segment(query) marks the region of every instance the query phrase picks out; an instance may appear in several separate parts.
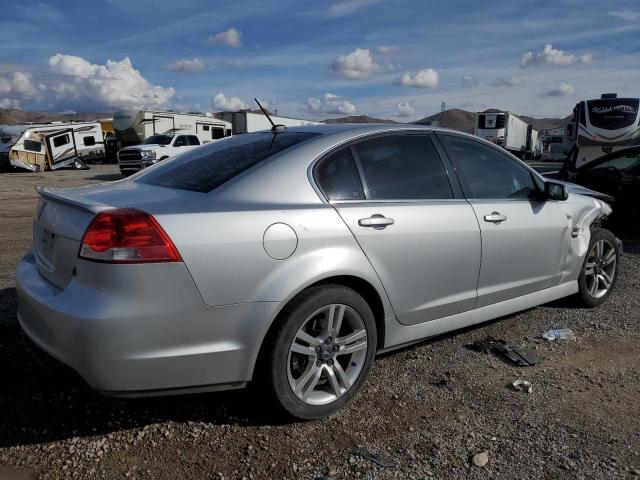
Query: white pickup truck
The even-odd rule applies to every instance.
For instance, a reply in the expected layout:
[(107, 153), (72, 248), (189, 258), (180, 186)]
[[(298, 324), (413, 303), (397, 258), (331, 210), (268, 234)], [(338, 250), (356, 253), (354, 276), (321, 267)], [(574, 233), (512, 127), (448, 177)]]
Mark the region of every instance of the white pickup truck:
[(128, 176), (142, 169), (161, 161), (197, 147), (202, 144), (198, 136), (191, 134), (171, 134), (170, 133), (153, 135), (146, 139), (142, 144), (123, 148), (118, 151), (118, 162), (120, 170), (123, 175)]

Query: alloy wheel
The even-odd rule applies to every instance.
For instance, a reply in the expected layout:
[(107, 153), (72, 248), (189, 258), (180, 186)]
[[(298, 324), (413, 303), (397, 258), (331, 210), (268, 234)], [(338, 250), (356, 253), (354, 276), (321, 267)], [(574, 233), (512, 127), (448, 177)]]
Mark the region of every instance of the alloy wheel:
[(616, 251), (613, 245), (607, 240), (598, 240), (592, 247), (588, 254), (584, 272), (587, 290), (590, 296), (597, 299), (603, 297), (610, 289), (615, 277), (616, 269)]
[(287, 363), (287, 372), (289, 385), (297, 398), (309, 405), (323, 405), (333, 402), (345, 394), (357, 380), (365, 364), (368, 350), (367, 333), (363, 319), (353, 308), (343, 304), (331, 304), (316, 310), (302, 324), (290, 345)]

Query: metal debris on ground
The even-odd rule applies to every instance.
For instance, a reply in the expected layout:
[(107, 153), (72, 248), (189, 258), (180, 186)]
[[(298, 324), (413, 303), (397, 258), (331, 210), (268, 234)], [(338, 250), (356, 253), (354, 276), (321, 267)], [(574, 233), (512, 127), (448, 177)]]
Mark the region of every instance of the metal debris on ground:
[(529, 381), (518, 379), (512, 383), (512, 388), (513, 386), (514, 390), (528, 393), (532, 393), (532, 385)]
[(549, 341), (562, 340), (575, 340), (576, 338), (574, 332), (570, 329), (552, 329), (545, 332), (542, 335), (543, 338)]
[(540, 356), (532, 350), (522, 347), (514, 343), (488, 336), (483, 340), (477, 340), (464, 346), (469, 349), (487, 354), (491, 353), (504, 359), (509, 361), (515, 365), (520, 366), (532, 366), (541, 362)]
[(371, 452), (365, 448), (360, 448), (354, 453), (357, 455), (380, 466), (385, 467), (396, 467), (397, 465), (396, 461), (390, 458), (380, 455)]

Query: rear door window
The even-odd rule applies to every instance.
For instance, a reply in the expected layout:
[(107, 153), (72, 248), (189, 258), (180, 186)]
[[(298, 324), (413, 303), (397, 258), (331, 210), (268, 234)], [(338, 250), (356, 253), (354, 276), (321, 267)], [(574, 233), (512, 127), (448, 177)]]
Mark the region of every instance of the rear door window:
[(403, 135), (390, 135), (360, 142), (353, 147), (357, 155), (356, 162), (360, 163), (368, 193), (367, 198), (373, 200), (448, 199), (453, 198), (453, 194), (445, 168), (430, 138), (426, 135), (407, 134)]
[(197, 136), (191, 135), (189, 136), (187, 136), (187, 137), (189, 141), (189, 145), (196, 146), (194, 145), (199, 145), (201, 144)]
[(284, 132), (276, 135), (266, 132), (238, 135), (218, 142), (210, 142), (197, 149), (191, 149), (180, 155), (142, 173), (136, 180), (144, 183), (199, 192), (209, 192), (266, 159), (320, 134), (307, 132)]

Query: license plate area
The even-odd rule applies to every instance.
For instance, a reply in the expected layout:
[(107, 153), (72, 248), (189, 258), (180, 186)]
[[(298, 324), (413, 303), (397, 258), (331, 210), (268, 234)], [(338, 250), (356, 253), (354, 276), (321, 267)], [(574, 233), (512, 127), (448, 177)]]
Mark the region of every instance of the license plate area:
[(42, 227), (38, 228), (37, 249), (38, 256), (47, 269), (53, 270), (56, 234)]

